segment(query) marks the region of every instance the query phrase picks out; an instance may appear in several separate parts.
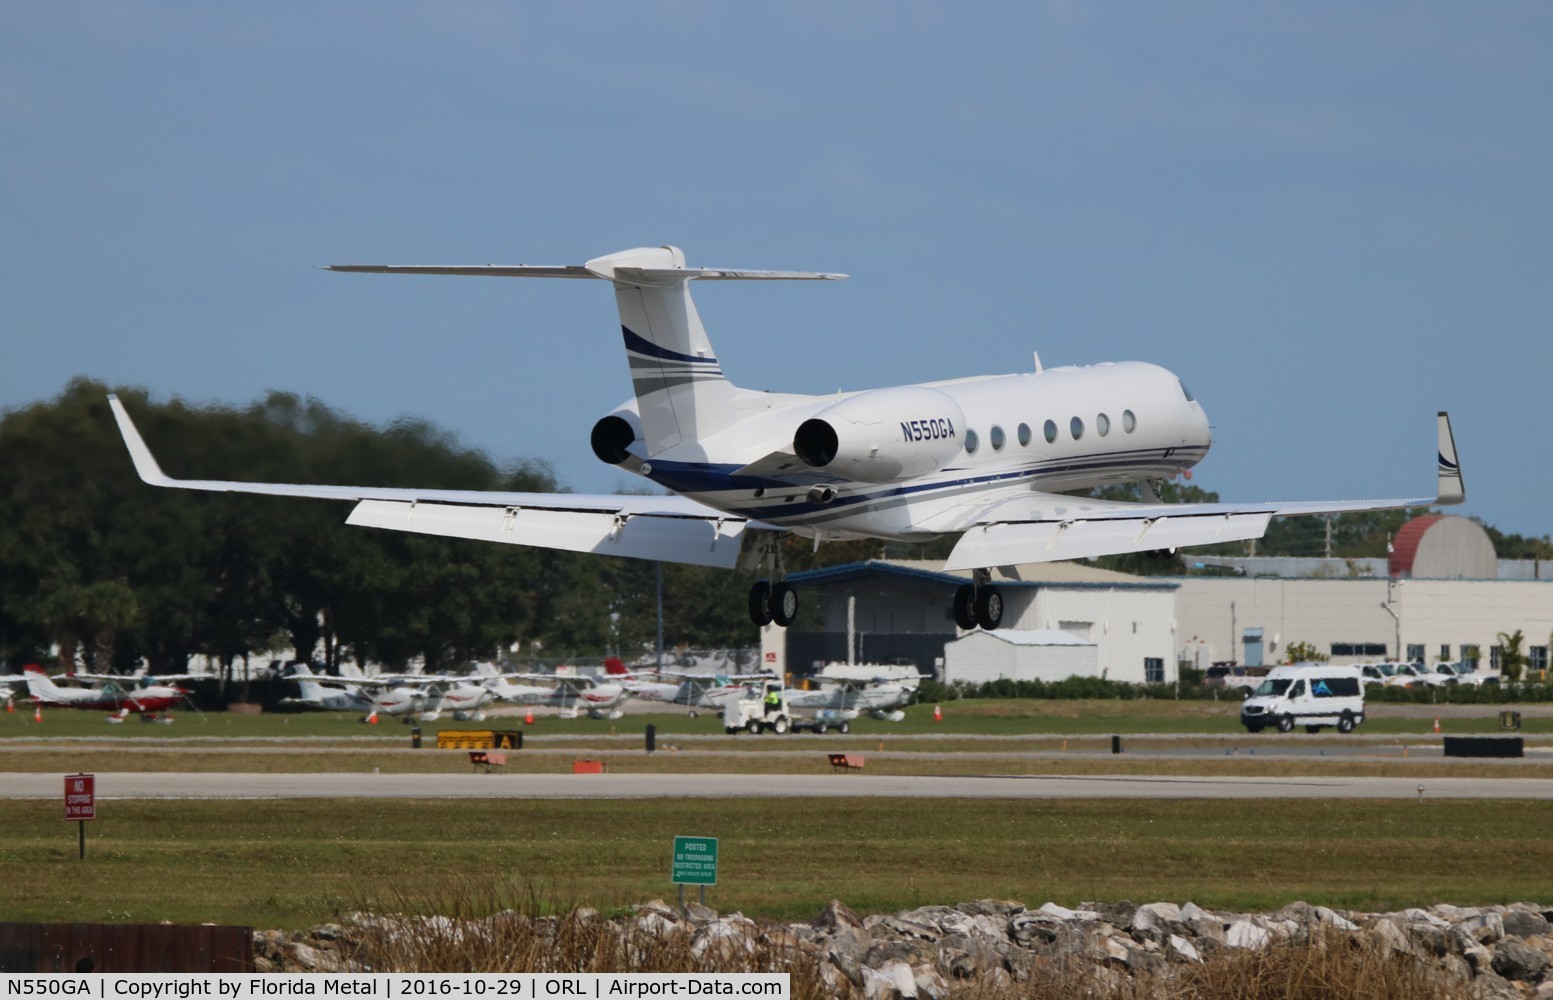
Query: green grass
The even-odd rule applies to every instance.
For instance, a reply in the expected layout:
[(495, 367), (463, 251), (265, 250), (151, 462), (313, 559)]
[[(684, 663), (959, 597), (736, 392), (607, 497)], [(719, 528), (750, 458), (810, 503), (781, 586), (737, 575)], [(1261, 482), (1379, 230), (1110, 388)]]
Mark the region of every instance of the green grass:
[(759, 917), (809, 919), (833, 896), (866, 913), (989, 897), (1073, 905), (1083, 900), (1190, 900), (1214, 908), (1272, 908), (1298, 898), (1344, 908), (1384, 909), (1446, 901), (1464, 904), (1553, 899), (1553, 873), (1542, 848), (1553, 806), (1542, 802), (1232, 802), (887, 800), (511, 801), (105, 801), (88, 829), (88, 857), (78, 861), (75, 824), (63, 822), (57, 801), (7, 803), (6, 834), (0, 850), (0, 920), (218, 922), (294, 928), (330, 919), (340, 910), (409, 898), (437, 886), (478, 886), (483, 899), (496, 887), (604, 910), (674, 893), (666, 872), (675, 833), (720, 837), (719, 885), (709, 892), (710, 905)]
[[(930, 733), (1011, 736), (1038, 734), (1058, 736), (1159, 733), (1245, 734), (1239, 723), (1239, 699), (1219, 701), (1169, 700), (972, 700), (941, 703), (943, 721), (933, 722), (933, 704), (911, 706), (900, 724), (864, 718), (851, 722), (853, 734), (878, 739)], [(102, 713), (44, 708), (44, 722), (34, 723), (31, 708), (19, 705), (15, 713), (0, 713), (0, 747), (8, 739), (66, 736), (87, 736), (154, 741), (204, 736), (243, 739), (275, 738), (389, 739), (408, 741), (410, 726), (386, 716), (375, 726), (364, 725), (354, 713), (294, 713), (251, 716), (232, 713), (178, 712), (172, 725), (145, 724), (134, 718), (120, 724), (107, 724)], [(663, 735), (722, 735), (721, 716), (704, 712), (695, 720), (679, 711), (626, 716), (618, 720), (564, 719), (539, 714), (533, 726), (524, 725), (522, 715), (494, 717), (482, 722), (460, 722), (446, 718), (420, 724), (428, 743), (440, 729), (513, 729), (543, 735), (586, 737), (610, 734), (640, 736), (649, 722)], [(1391, 707), (1375, 704), (1360, 733), (1430, 735), (1433, 719), (1373, 715)], [(1499, 733), (1498, 705), (1475, 706), (1472, 717), (1443, 719), (1449, 733)], [(1523, 735), (1553, 735), (1553, 717), (1528, 717), (1524, 721)]]

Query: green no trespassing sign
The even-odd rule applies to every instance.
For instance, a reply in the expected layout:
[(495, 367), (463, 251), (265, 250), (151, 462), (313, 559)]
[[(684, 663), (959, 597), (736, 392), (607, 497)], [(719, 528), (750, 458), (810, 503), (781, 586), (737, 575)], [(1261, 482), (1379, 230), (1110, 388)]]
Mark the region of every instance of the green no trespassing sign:
[(716, 885), (718, 842), (717, 838), (682, 836), (675, 836), (673, 849), (672, 884)]

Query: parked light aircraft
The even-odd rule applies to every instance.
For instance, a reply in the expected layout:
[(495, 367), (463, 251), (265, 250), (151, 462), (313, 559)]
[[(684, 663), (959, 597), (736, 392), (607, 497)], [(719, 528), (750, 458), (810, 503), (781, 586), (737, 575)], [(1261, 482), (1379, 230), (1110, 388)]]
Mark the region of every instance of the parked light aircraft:
[[(797, 613), (796, 593), (786, 581), (778, 543), (786, 533), (822, 540), (868, 538), (921, 541), (944, 535), (959, 536), (945, 569), (971, 569), (974, 577), (954, 596), (954, 617), (963, 628), (997, 628), (1004, 604), (990, 571), (1015, 565), (1260, 538), (1272, 517), (1461, 503), (1465, 495), (1448, 416), (1437, 414), (1437, 496), (1425, 499), (1165, 504), (1157, 496), (1161, 480), (1192, 470), (1212, 445), (1204, 408), (1176, 375), (1151, 363), (1127, 362), (1045, 369), (1037, 358), (1033, 371), (816, 396), (763, 392), (736, 387), (723, 373), (689, 293), (692, 280), (837, 279), (841, 274), (689, 268), (678, 247), (629, 249), (573, 266), (448, 266), (334, 265), (329, 270), (366, 273), (593, 279), (613, 284), (635, 396), (595, 423), (590, 440), (596, 457), (673, 492), (668, 496), (507, 493), (171, 479), (163, 473), (117, 398), (110, 403), (141, 478), (158, 486), (352, 500), (349, 524), (729, 568), (739, 564), (745, 534), (753, 536), (742, 568), (767, 572), (749, 591), (753, 620), (787, 626)], [(1113, 483), (1137, 483), (1143, 502), (1116, 502), (1061, 495)]]
[(918, 681), (856, 675), (846, 676), (833, 675), (819, 678), (821, 686), (813, 690), (789, 689), (783, 693), (792, 708), (806, 710), (827, 709), (837, 712), (868, 715), (880, 720), (899, 721), (904, 717), (900, 710), (909, 704), (918, 687)]
[(630, 697), (640, 700), (682, 705), (693, 709), (708, 708), (721, 711), (727, 700), (745, 695), (747, 684), (769, 680), (771, 675), (766, 673), (733, 675), (697, 674), (680, 671), (629, 671), (618, 658), (611, 657), (605, 660), (606, 675), (613, 681), (619, 683)]
[(281, 705), (315, 710), (360, 712), (369, 715), (375, 712), (396, 716), (407, 716), (424, 710), (427, 700), (425, 692), (418, 687), (402, 683), (397, 680), (354, 677), (344, 681), (334, 678), (318, 678), (304, 663), (296, 663), (287, 668), (287, 675), (299, 685), (299, 697), (281, 699)]
[(179, 705), (187, 695), (183, 689), (169, 685), (149, 685), (127, 690), (112, 680), (100, 688), (71, 688), (58, 686), (38, 666), (25, 667), (24, 675), (32, 700), (38, 705), (113, 712), (128, 711), (143, 714), (161, 712)]
[(621, 717), (620, 705), (629, 694), (621, 684), (580, 674), (498, 673), (493, 664), (477, 664), (475, 669), (485, 684), (499, 699), (528, 706), (557, 708), (562, 717), (575, 718), (579, 710), (585, 710), (591, 718), (617, 719)]

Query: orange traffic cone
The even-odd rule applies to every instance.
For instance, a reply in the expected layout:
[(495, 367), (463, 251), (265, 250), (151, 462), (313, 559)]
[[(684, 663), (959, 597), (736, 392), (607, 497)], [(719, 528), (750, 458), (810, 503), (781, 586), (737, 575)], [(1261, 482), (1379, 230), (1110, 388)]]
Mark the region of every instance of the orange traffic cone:
[(534, 725), (535, 719), (532, 709), (528, 709), (525, 714), (524, 721), (526, 725)]
[(1433, 725), (1433, 732), (1437, 734), (1441, 733), (1441, 727), (1440, 722), (1438, 717), (1435, 717)]
[(943, 717), (940, 705), (936, 704), (935, 703), (933, 716), (935, 722), (942, 722)]
[(378, 714), (375, 708), (370, 714), (367, 720), (366, 720), (369, 725), (375, 725), (379, 724)]
[(14, 704), (11, 700), (7, 700), (6, 707), (7, 714), (14, 714), (15, 710)]
[(35, 706), (34, 721), (36, 723), (41, 723), (43, 720), (41, 712), (41, 705)]

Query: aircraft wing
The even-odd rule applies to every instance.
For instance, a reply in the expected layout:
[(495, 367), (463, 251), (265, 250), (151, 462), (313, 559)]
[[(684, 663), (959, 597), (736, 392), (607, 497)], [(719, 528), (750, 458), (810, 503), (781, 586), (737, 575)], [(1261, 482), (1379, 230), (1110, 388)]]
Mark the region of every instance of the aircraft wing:
[(109, 403), (140, 478), (151, 485), (205, 491), (305, 497), (355, 501), (346, 523), (427, 534), (708, 566), (730, 569), (737, 563), (743, 532), (751, 522), (679, 496), (595, 495), (552, 493), (521, 493), (263, 483), (175, 479), (163, 473), (117, 396), (109, 395)]
[(1272, 517), (1337, 513), (1457, 504), (1466, 498), (1448, 414), (1438, 413), (1437, 497), (1431, 498), (1243, 503), (1126, 503), (1039, 493), (1021, 495), (961, 514), (963, 526), (939, 528), (965, 532), (945, 563), (945, 569), (952, 570), (1089, 558), (1101, 555), (1175, 548), (1261, 538)]

